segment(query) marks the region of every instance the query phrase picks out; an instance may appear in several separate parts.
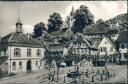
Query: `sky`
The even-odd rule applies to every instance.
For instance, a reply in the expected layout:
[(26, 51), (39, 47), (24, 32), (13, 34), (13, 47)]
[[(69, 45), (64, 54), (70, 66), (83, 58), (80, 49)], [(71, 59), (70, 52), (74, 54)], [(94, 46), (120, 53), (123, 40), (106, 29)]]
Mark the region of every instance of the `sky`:
[(80, 5), (86, 5), (91, 12), (94, 16), (94, 19), (95, 21), (99, 19), (108, 20), (106, 19), (112, 18), (120, 14), (128, 12), (127, 11), (127, 2), (125, 1), (37, 1), (39, 2), (33, 1), (24, 1), (20, 2), (21, 1), (17, 2), (0, 2), (0, 35), (3, 36), (4, 36), (12, 32), (15, 32), (15, 24), (19, 15), (20, 15), (21, 20), (23, 24), (23, 27), (24, 33), (32, 33), (33, 31), (34, 25), (42, 21), (43, 22), (47, 25), (49, 17), (53, 12), (57, 12), (60, 13), (64, 21), (66, 17), (70, 12), (72, 8), (73, 5), (74, 9), (74, 10), (78, 9)]

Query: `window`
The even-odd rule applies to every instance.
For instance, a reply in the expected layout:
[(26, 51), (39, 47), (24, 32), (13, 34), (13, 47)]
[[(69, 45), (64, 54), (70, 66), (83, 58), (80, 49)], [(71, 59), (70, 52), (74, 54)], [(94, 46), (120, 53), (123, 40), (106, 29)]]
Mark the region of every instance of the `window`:
[(37, 51), (37, 56), (40, 57), (41, 55), (41, 50), (39, 48)]
[(106, 47), (103, 47), (103, 52), (106, 52)]
[(100, 49), (101, 52), (103, 52), (102, 46)]
[(122, 43), (121, 48), (124, 49), (124, 44), (123, 45)]
[(31, 57), (31, 49), (27, 49), (27, 56), (30, 57)]
[(22, 68), (22, 62), (20, 60), (19, 65), (19, 70), (23, 69)]
[(17, 49), (14, 49), (14, 57), (20, 57), (21, 55), (21, 50), (19, 48), (15, 48)]
[(113, 47), (112, 46), (110, 50), (111, 50), (112, 53), (113, 51)]
[(12, 65), (12, 70), (16, 70), (16, 62), (13, 62)]
[(115, 34), (110, 35), (113, 37), (115, 37)]

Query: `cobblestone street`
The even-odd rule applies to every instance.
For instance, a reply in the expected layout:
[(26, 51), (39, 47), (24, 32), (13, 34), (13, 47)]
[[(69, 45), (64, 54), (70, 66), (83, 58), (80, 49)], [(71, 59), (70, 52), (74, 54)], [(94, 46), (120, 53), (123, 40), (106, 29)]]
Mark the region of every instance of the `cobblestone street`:
[[(42, 74), (42, 70), (36, 72), (32, 72), (29, 74), (24, 75), (20, 76), (10, 77), (1, 79), (0, 82), (0, 84), (58, 84), (62, 83), (60, 84), (64, 83), (64, 76), (66, 76), (69, 69), (72, 71), (74, 70), (74, 67), (70, 67), (66, 68), (61, 68), (59, 72), (59, 78), (58, 82), (56, 82), (56, 78), (57, 78), (55, 74), (55, 81), (49, 81), (48, 78), (48, 70), (44, 70)], [(99, 81), (95, 79), (95, 81), (94, 79), (95, 83), (120, 83), (118, 82), (122, 83), (126, 83), (127, 79), (127, 74), (121, 74), (123, 73), (127, 73), (127, 69), (126, 65), (121, 66), (117, 65), (108, 65), (107, 67), (109, 72), (110, 71), (111, 73), (115, 73), (115, 77), (110, 78), (109, 80)], [(85, 79), (84, 82), (85, 83), (94, 83), (92, 82), (91, 81), (91, 76), (88, 77), (90, 78), (85, 77), (84, 78), (82, 74), (81, 78), (77, 78), (76, 81), (77, 79), (77, 84), (79, 84), (83, 83), (83, 78)], [(67, 83), (67, 84), (72, 82), (72, 80), (73, 79), (69, 78), (66, 77), (65, 79), (65, 83)], [(99, 68), (95, 67), (94, 66), (94, 71), (95, 71)], [(62, 71), (63, 69), (63, 73)]]

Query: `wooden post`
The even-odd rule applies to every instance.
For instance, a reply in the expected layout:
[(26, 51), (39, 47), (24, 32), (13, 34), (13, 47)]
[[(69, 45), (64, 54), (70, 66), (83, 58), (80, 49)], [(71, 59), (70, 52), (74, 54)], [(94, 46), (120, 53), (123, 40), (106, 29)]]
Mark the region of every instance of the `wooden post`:
[(59, 75), (59, 68), (57, 66), (57, 81), (58, 83)]

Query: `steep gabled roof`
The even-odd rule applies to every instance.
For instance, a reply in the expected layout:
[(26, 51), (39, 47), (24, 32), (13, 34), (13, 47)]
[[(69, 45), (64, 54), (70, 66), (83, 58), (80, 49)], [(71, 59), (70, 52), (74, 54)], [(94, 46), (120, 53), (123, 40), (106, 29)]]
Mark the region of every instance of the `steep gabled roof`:
[(114, 41), (109, 37), (106, 37), (106, 39), (107, 39), (109, 43), (113, 45), (113, 47), (116, 47), (116, 45)]
[(88, 47), (92, 47), (91, 46), (89, 41), (90, 40), (85, 37), (83, 36), (85, 35), (78, 35), (78, 37), (73, 39), (73, 40), (70, 41), (71, 44), (72, 42), (75, 43), (79, 43), (83, 42), (87, 44)]
[(1, 40), (3, 43), (8, 42), (10, 38), (12, 35), (12, 33), (9, 34), (1, 38)]
[(89, 26), (88, 26), (83, 29), (83, 34), (95, 34), (104, 33), (108, 33), (109, 28), (102, 26), (97, 25), (99, 24), (94, 24)]
[(6, 61), (8, 57), (9, 56), (0, 56), (0, 65)]
[(99, 44), (100, 46), (100, 44), (103, 40), (103, 39), (107, 39), (107, 40), (115, 49), (116, 45), (115, 43), (110, 37), (106, 36), (105, 36), (101, 41)]

